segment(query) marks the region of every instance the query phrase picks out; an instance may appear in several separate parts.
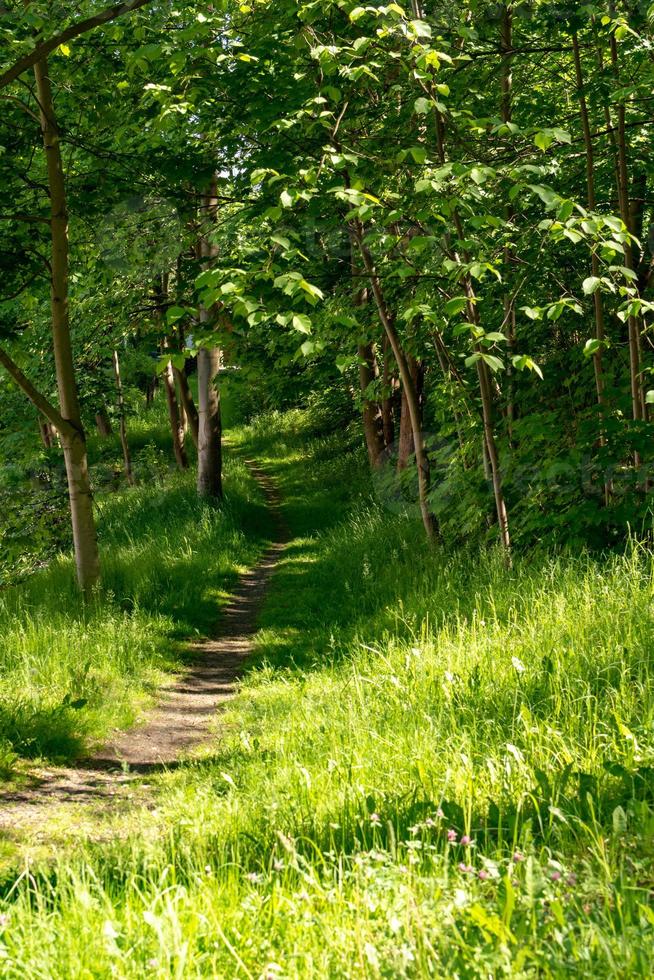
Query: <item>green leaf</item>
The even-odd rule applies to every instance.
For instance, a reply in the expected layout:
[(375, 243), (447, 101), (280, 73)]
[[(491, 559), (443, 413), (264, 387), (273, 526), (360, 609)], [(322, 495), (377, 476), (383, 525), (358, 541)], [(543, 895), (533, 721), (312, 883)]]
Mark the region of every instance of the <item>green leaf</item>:
[(554, 137), (551, 131), (544, 130), (536, 133), (534, 137), (534, 144), (545, 153), (547, 151), (554, 141)]
[(416, 163), (420, 164), (424, 164), (426, 160), (427, 156), (427, 152), (425, 148), (416, 146), (417, 147), (411, 147), (408, 151), (413, 158)]
[(498, 357), (494, 355), (484, 353), (480, 355), (483, 360), (491, 369), (495, 373), (504, 370), (505, 366), (503, 361)]
[(599, 288), (601, 284), (601, 279), (595, 276), (591, 276), (584, 280), (582, 288), (586, 295), (591, 295), (595, 293)]
[(425, 97), (420, 97), (415, 100), (414, 107), (415, 112), (420, 115), (425, 115), (429, 113), (433, 108), (433, 104), (431, 100)]
[(166, 319), (168, 324), (172, 324), (176, 322), (186, 315), (187, 311), (183, 308), (178, 306), (171, 306), (167, 311), (166, 315)]
[(292, 321), (293, 328), (298, 331), (307, 335), (311, 333), (312, 329), (312, 323), (310, 318), (304, 314), (297, 314), (293, 316)]
[(467, 307), (468, 301), (466, 297), (456, 297), (446, 302), (445, 307), (445, 312), (448, 317), (453, 317), (459, 314)]

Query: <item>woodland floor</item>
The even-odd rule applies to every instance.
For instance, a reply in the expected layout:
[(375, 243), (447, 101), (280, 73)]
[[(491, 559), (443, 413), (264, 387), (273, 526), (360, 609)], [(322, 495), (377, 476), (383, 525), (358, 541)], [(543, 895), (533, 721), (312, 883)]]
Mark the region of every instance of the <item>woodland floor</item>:
[(264, 494), (271, 520), (272, 543), (255, 566), (241, 576), (229, 602), (223, 610), (216, 636), (189, 645), (192, 658), (189, 668), (161, 689), (159, 702), (141, 725), (125, 732), (118, 732), (114, 738), (91, 755), (78, 761), (74, 766), (38, 768), (32, 771), (21, 789), (0, 793), (0, 830), (35, 828), (43, 818), (45, 809), (64, 804), (99, 804), (108, 800), (111, 807), (147, 803), (149, 785), (142, 780), (148, 775), (173, 769), (209, 737), (216, 722), (216, 713), (233, 695), (244, 665), (253, 650), (253, 641), (258, 629), (258, 621), (272, 575), (289, 538), (289, 532), (280, 510), (280, 497), (275, 485), (252, 461), (247, 461), (248, 467)]

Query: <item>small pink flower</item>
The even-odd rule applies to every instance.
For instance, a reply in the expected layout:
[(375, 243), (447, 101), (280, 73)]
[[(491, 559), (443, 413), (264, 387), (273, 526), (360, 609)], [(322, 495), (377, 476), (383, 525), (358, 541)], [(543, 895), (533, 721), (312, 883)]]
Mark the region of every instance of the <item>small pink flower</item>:
[(490, 876), (488, 872), (487, 871), (482, 869), (478, 872), (478, 876), (480, 880), (488, 880)]
[(5, 913), (0, 913), (0, 931), (5, 929), (7, 927), (9, 920), (9, 915)]
[(436, 812), (436, 814), (437, 818), (442, 819), (444, 818), (444, 814), (443, 810), (439, 807)]
[(514, 855), (512, 859), (514, 863), (519, 863), (523, 861), (524, 861), (524, 856), (521, 852), (517, 851), (513, 854)]
[(450, 828), (447, 832), (447, 838), (448, 842), (452, 843), (456, 842), (457, 838), (458, 835), (456, 831)]
[(462, 862), (458, 866), (459, 871), (462, 873), (473, 873), (473, 867)]
[(372, 813), (370, 816), (370, 821), (372, 825), (377, 826), (381, 824), (381, 820), (380, 816), (376, 813)]
[(552, 881), (556, 882), (560, 880), (561, 878), (561, 873), (558, 871), (553, 871), (550, 876)]
[(470, 836), (466, 834), (465, 834), (461, 837), (460, 844), (463, 846), (469, 846), (472, 842), (472, 840)]

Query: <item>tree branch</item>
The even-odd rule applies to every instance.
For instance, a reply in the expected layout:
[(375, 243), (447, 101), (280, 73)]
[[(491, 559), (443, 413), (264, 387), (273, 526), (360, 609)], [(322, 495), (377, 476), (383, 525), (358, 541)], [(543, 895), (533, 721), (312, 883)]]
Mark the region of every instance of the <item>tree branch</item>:
[(127, 0), (127, 2), (112, 5), (96, 15), (79, 22), (70, 26), (58, 34), (38, 44), (32, 51), (21, 58), (10, 68), (0, 75), (0, 89), (5, 87), (61, 45), (121, 16), (134, 11), (152, 1), (150, 0)]
[(17, 385), (26, 395), (34, 405), (57, 429), (63, 435), (73, 436), (78, 434), (74, 426), (68, 421), (64, 419), (58, 411), (36, 388), (7, 353), (0, 346), (0, 362)]

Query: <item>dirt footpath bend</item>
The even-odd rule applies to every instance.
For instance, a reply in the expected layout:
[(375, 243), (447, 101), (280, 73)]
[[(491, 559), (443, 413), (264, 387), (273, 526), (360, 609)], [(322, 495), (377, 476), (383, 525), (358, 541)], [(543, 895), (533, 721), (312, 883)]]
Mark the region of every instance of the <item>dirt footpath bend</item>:
[(73, 767), (35, 770), (29, 784), (14, 791), (0, 794), (0, 830), (19, 829), (44, 817), (44, 806), (49, 804), (78, 803), (113, 797), (143, 775), (172, 768), (191, 750), (207, 739), (220, 706), (232, 697), (245, 662), (252, 653), (258, 620), (270, 581), (289, 536), (279, 508), (279, 495), (272, 481), (251, 462), (246, 462), (265, 495), (270, 513), (274, 541), (255, 567), (243, 575), (222, 614), (217, 637), (190, 645), (195, 657), (189, 669), (161, 691), (161, 699), (142, 726), (120, 734), (91, 757), (81, 760)]

